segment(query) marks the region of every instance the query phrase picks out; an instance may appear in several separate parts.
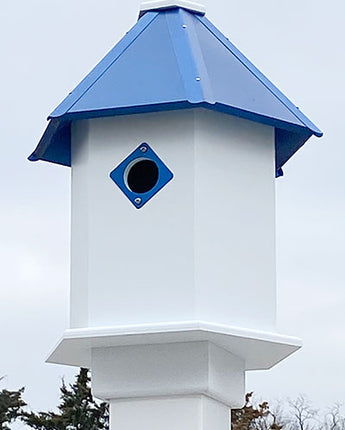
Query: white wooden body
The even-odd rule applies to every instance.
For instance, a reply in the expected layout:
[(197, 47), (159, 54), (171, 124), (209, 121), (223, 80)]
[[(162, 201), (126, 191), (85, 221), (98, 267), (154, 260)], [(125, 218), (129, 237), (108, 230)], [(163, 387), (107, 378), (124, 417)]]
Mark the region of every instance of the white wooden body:
[[(73, 124), (72, 135), (72, 239), (71, 328), (107, 327), (200, 321), (265, 331), (275, 331), (275, 225), (274, 128), (234, 117), (200, 109), (165, 112), (85, 120)], [(174, 174), (174, 178), (139, 211), (134, 207), (109, 177), (109, 173), (139, 145), (146, 141)]]

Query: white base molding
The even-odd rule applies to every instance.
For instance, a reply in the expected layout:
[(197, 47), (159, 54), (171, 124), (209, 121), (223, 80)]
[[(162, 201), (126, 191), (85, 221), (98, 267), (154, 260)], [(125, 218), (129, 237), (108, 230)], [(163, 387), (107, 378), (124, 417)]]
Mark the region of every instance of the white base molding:
[(191, 342), (99, 348), (92, 349), (92, 390), (95, 397), (105, 400), (183, 396), (203, 395), (232, 407), (242, 407), (245, 391), (245, 379), (244, 360), (235, 356), (229, 352), (207, 341)]
[(63, 337), (48, 358), (47, 362), (52, 363), (86, 367), (91, 368), (92, 349), (97, 348), (138, 345), (208, 341), (222, 348), (236, 356), (244, 360), (245, 370), (260, 370), (269, 369), (299, 349), (302, 345), (301, 339), (274, 333), (221, 325), (200, 321), (188, 321), (186, 322), (125, 326), (73, 329), (66, 330)]

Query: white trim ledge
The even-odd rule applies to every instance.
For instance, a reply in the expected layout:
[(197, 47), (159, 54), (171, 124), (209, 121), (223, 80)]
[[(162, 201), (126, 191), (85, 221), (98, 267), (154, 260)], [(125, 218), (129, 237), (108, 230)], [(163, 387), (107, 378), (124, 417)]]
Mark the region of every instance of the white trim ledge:
[(65, 331), (64, 335), (47, 359), (48, 363), (85, 367), (91, 367), (91, 350), (95, 348), (114, 347), (119, 346), (184, 342), (209, 341), (245, 360), (245, 370), (262, 370), (269, 369), (302, 347), (301, 339), (272, 332), (259, 331), (231, 326), (221, 325), (200, 321), (185, 321), (187, 322), (106, 327), (69, 329)]

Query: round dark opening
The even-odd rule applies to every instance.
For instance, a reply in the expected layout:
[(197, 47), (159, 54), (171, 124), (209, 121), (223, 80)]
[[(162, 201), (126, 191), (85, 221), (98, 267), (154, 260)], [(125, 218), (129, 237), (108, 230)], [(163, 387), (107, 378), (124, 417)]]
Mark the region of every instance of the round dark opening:
[(156, 163), (147, 159), (143, 159), (136, 162), (131, 166), (129, 168), (127, 175), (127, 183), (128, 187), (132, 192), (137, 193), (145, 193), (151, 190), (156, 184), (158, 180), (159, 175), (159, 171)]

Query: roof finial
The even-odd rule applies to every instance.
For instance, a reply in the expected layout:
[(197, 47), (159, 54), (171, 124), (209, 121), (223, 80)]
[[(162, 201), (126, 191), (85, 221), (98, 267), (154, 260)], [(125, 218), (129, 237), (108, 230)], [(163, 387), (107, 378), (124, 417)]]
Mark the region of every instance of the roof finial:
[(205, 15), (206, 13), (206, 7), (202, 4), (189, 1), (185, 0), (154, 0), (152, 1), (145, 1), (141, 3), (140, 11), (140, 15), (142, 15), (146, 12), (156, 10), (160, 10), (178, 8), (183, 8), (188, 10), (194, 13)]

